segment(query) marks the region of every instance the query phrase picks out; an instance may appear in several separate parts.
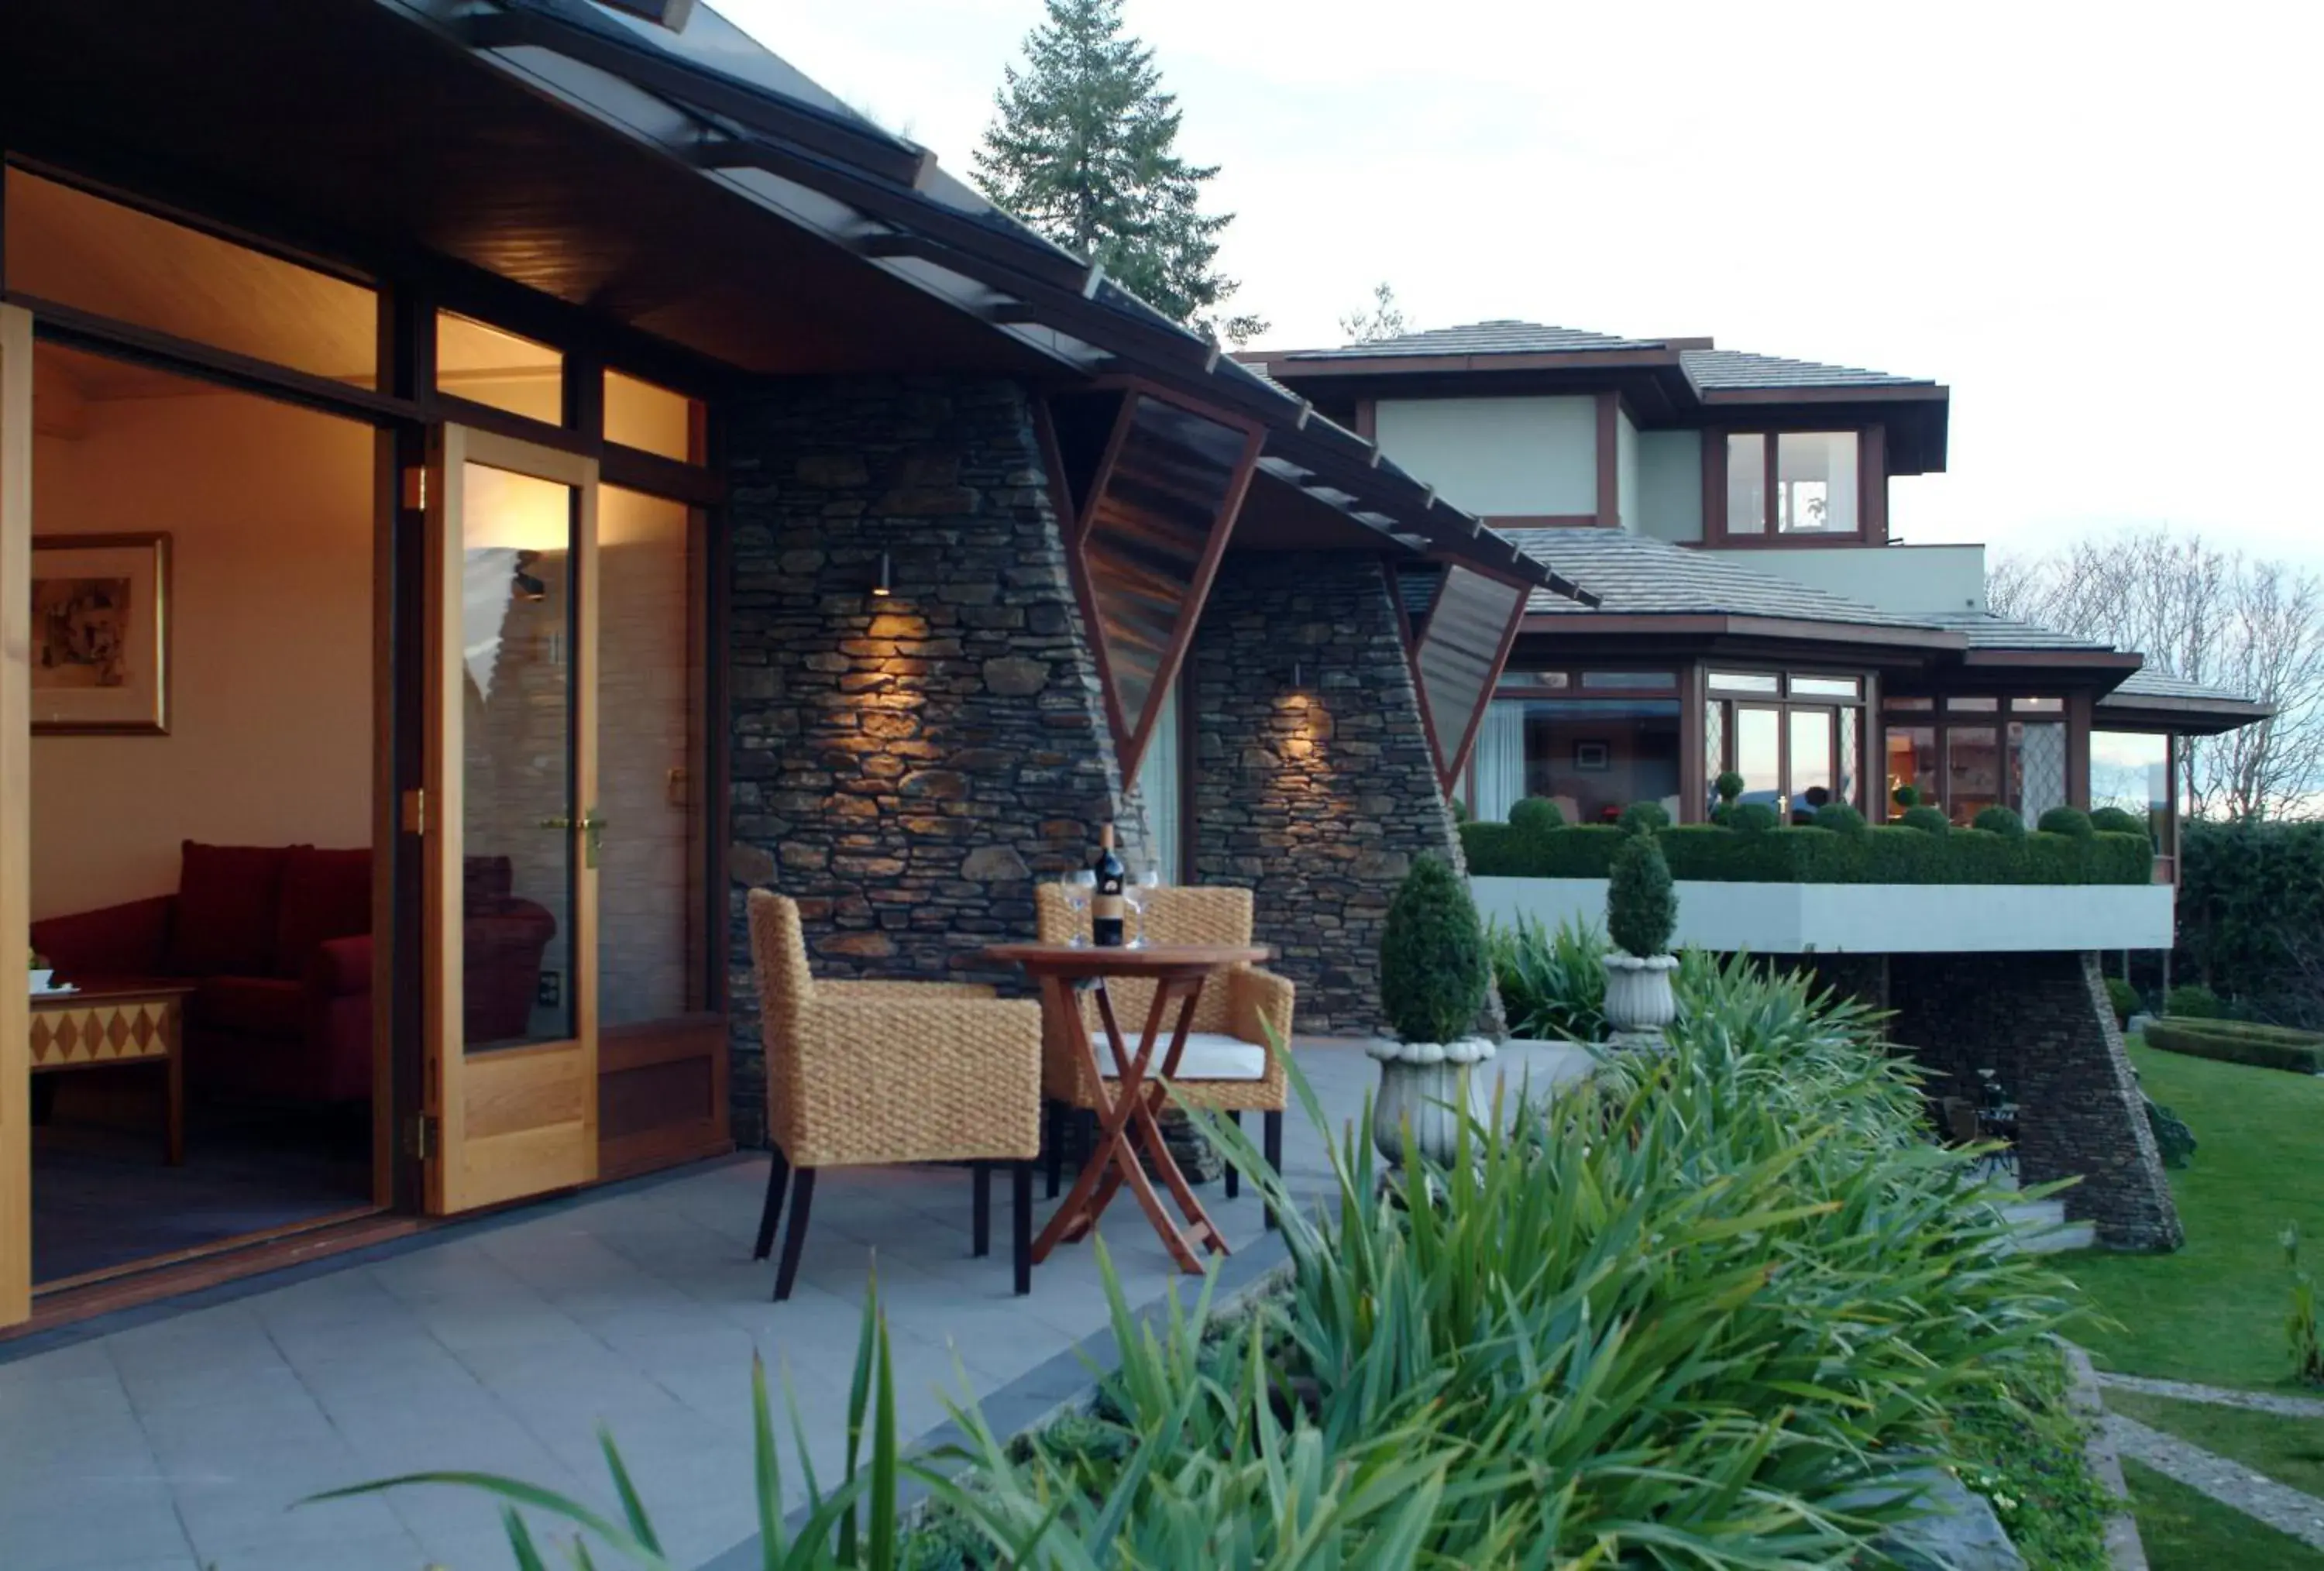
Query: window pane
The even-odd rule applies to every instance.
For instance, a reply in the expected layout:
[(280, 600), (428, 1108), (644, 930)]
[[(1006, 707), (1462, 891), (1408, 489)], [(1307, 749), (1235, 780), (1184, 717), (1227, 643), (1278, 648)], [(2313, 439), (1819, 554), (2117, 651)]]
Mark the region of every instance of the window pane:
[(1581, 684), (1583, 688), (1628, 689), (1667, 689), (1676, 687), (1676, 679), (1674, 673), (1665, 671), (1589, 671), (1582, 673)]
[(2015, 698), (2010, 700), (2011, 709), (2022, 712), (2061, 713), (2064, 707), (2062, 699), (2052, 698)]
[(1182, 786), (1179, 740), (1179, 682), (1164, 688), (1157, 701), (1154, 728), (1139, 764), (1137, 786), (1145, 810), (1149, 839), (1147, 862), (1166, 883), (1179, 882), (1182, 839)]
[(1570, 686), (1570, 678), (1565, 671), (1528, 671), (1510, 669), (1505, 670), (1499, 684), (1501, 688), (1564, 689)]
[(1857, 438), (1854, 432), (1781, 434), (1776, 438), (1778, 528), (1784, 532), (1854, 532), (1858, 528), (1858, 480)]
[(1764, 532), (1766, 504), (1766, 440), (1763, 433), (1730, 434), (1727, 439), (1727, 531), (1735, 534), (1755, 534)]
[(1883, 699), (1883, 707), (1886, 710), (1908, 712), (1927, 712), (1934, 709), (1934, 698), (1928, 697), (1902, 697), (1891, 695)]
[(1821, 709), (1796, 709), (1789, 712), (1790, 767), (1789, 797), (1794, 821), (1812, 821), (1813, 811), (1832, 800), (1834, 779), (1834, 729), (1831, 712)]
[(2003, 781), (1999, 732), (1992, 726), (1951, 726), (1948, 733), (1947, 762), (1947, 807), (1955, 825), (1970, 825), (1978, 812), (2002, 803)]
[(1438, 604), (1420, 641), (1415, 663), (1440, 759), (1450, 762), (1487, 693), (1506, 628), (1524, 599), (1524, 589), (1459, 567), (1449, 568)]
[(1887, 814), (1891, 819), (1900, 818), (1904, 810), (1896, 795), (1904, 787), (1914, 787), (1929, 805), (1935, 805), (1938, 795), (1936, 731), (1929, 726), (1890, 726), (1886, 731)]
[(437, 386), (440, 392), (553, 425), (564, 424), (563, 355), (554, 348), (448, 311), (437, 313)]
[(1796, 697), (1840, 698), (1853, 698), (1859, 695), (1860, 688), (1858, 679), (1850, 678), (1794, 676), (1791, 679), (1791, 693)]
[(1780, 753), (1782, 712), (1776, 709), (1740, 705), (1735, 709), (1734, 768), (1745, 781), (1739, 801), (1758, 802), (1775, 809), (1783, 791)]
[(1945, 707), (1951, 712), (1997, 713), (2000, 700), (1992, 697), (1967, 697), (1954, 696), (1945, 699)]
[(2066, 726), (2057, 722), (2013, 722), (2007, 726), (2011, 794), (2014, 805), (2030, 827), (2037, 823), (2042, 813), (2068, 803), (2066, 764)]
[(2090, 733), (2090, 807), (2113, 806), (2146, 820), (2158, 855), (2172, 855), (2167, 841), (2172, 782), (2169, 758), (2169, 739), (2165, 735), (2097, 731)]
[(1525, 743), (1526, 706), (1522, 702), (1497, 700), (1488, 705), (1473, 747), (1470, 770), (1470, 794), (1472, 816), (1479, 820), (1505, 821), (1509, 809), (1526, 794), (1526, 764)]
[(1722, 672), (1713, 671), (1709, 678), (1710, 689), (1713, 691), (1773, 696), (1780, 691), (1780, 679), (1772, 673)]
[(698, 712), (696, 706), (691, 514), (682, 504), (606, 486), (601, 490), (598, 561), (600, 733), (599, 811), (606, 820), (599, 877), (601, 1020), (609, 1025), (667, 1019), (698, 1006), (695, 935), (702, 918), (698, 846), (700, 788)]
[(610, 369), (604, 374), (604, 432), (605, 439), (682, 462), (703, 463), (699, 433), (700, 403), (691, 398)]
[(365, 287), (11, 168), (5, 175), (5, 268), (9, 290), (318, 376), (366, 388), (376, 386), (378, 319), (376, 293)]
[(1680, 707), (1674, 700), (1541, 700), (1524, 705), (1525, 794), (1553, 798), (1569, 823), (1611, 823), (1632, 801), (1655, 800), (1677, 817), (1680, 783)]
[(1859, 768), (1858, 712), (1849, 707), (1837, 711), (1838, 735), (1837, 763), (1839, 777), (1835, 789), (1836, 799), (1850, 805), (1858, 805), (1858, 775)]

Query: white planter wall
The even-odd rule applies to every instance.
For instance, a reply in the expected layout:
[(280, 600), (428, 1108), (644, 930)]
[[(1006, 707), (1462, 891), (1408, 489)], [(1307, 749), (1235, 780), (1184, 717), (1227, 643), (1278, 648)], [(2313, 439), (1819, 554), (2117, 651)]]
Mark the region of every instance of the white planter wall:
[[(1680, 882), (1676, 946), (1760, 953), (1969, 953), (2168, 948), (2173, 937), (2173, 890), (2168, 885), (2018, 885), (1823, 884)], [(1607, 880), (1481, 877), (1471, 881), (1480, 914), (1508, 924), (1523, 914), (1554, 926), (1562, 919), (1584, 919), (1603, 929)]]

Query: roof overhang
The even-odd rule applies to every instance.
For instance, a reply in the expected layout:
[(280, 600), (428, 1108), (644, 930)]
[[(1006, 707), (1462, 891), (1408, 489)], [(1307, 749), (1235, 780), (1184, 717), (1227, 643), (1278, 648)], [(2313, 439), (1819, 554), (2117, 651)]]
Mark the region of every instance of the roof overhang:
[(1967, 646), (1962, 635), (1944, 630), (1729, 615), (1721, 613), (1533, 613), (1523, 618), (1520, 635), (1557, 634), (1578, 637), (1686, 639), (1707, 641), (1751, 641), (1794, 646), (1811, 644), (1907, 651), (1916, 658), (1960, 652)]
[(2176, 733), (2181, 735), (2215, 735), (2273, 717), (2276, 708), (2265, 703), (2221, 698), (2172, 697), (2115, 692), (2098, 700), (2093, 723), (2098, 729)]

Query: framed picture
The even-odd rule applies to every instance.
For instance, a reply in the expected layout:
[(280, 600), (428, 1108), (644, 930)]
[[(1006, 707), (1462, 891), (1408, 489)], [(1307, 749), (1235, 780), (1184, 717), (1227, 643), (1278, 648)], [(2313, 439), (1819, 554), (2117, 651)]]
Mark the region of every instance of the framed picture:
[(168, 735), (169, 724), (170, 536), (164, 532), (75, 536), (35, 536), (32, 541), (30, 683), (33, 734)]
[(1609, 744), (1604, 741), (1579, 740), (1573, 744), (1573, 766), (1577, 771), (1596, 772), (1608, 771), (1610, 767)]

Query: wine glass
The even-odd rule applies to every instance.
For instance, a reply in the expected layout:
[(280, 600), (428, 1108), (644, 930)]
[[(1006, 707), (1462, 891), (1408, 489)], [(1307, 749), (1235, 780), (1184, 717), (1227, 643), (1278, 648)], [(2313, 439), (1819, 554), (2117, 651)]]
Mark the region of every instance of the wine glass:
[(1126, 908), (1136, 919), (1136, 933), (1130, 942), (1130, 947), (1148, 947), (1147, 920), (1155, 892), (1161, 887), (1162, 880), (1158, 868), (1150, 864), (1146, 866), (1124, 887), (1124, 897)]
[(1091, 941), (1087, 918), (1093, 897), (1096, 880), (1093, 871), (1082, 869), (1067, 874), (1063, 881), (1065, 902), (1072, 918), (1072, 926), (1068, 942), (1072, 947), (1088, 947)]

